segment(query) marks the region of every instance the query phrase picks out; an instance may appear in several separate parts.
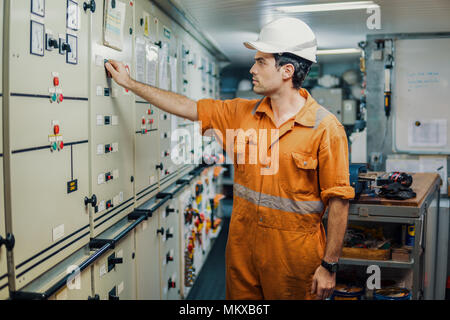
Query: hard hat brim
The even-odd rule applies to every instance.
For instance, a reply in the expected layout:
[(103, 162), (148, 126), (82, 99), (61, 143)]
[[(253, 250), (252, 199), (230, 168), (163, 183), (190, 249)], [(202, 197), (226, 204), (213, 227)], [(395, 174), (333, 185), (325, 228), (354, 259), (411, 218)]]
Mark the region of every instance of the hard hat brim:
[(314, 63), (316, 63), (317, 62), (315, 57), (306, 57), (301, 54), (301, 52), (295, 52), (288, 49), (283, 49), (277, 46), (274, 46), (263, 42), (257, 41), (250, 42), (248, 41), (243, 43), (245, 47), (252, 50), (256, 50), (265, 53), (278, 53), (289, 52), (301, 57), (302, 57)]

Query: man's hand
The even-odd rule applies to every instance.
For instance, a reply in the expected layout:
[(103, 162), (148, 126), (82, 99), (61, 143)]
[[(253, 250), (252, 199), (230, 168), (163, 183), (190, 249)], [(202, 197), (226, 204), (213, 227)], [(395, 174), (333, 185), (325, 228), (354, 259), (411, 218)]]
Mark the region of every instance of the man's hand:
[(125, 88), (126, 89), (130, 89), (132, 81), (127, 69), (123, 63), (113, 60), (108, 60), (105, 64), (106, 70), (107, 68), (108, 77), (112, 77), (116, 83)]
[(334, 290), (336, 282), (336, 273), (332, 274), (322, 266), (318, 266), (313, 277), (313, 281), (311, 290), (311, 294), (316, 294), (318, 300), (323, 300), (330, 297)]

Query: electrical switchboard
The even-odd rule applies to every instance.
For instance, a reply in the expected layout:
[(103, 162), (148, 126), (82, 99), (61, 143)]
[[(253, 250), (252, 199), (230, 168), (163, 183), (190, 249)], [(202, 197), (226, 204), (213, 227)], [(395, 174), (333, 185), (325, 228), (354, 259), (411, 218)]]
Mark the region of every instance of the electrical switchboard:
[[(7, 268), (6, 247), (0, 244), (0, 300), (8, 298), (8, 289), (7, 284), (8, 280), (7, 275)], [(3, 180), (3, 164), (0, 167), (0, 233), (0, 240), (4, 240), (6, 238), (5, 229), (4, 203)], [(3, 163), (3, 120), (2, 122), (3, 114), (3, 80), (4, 79), (0, 78), (0, 158)], [(2, 42), (3, 36), (3, 0), (0, 0), (0, 42)], [(0, 47), (0, 59), (4, 58), (3, 57), (3, 46)], [(0, 73), (3, 74), (2, 65), (1, 63), (0, 68)]]
[(118, 221), (133, 209), (134, 203), (134, 191), (133, 187), (134, 179), (134, 96), (129, 91), (118, 85), (112, 79), (107, 77), (104, 66), (105, 60), (111, 59), (124, 62), (128, 70), (132, 73), (133, 47), (133, 1), (108, 0), (97, 1), (95, 13), (91, 13), (90, 51), (90, 75), (89, 88), (90, 112), (91, 182), (92, 186), (90, 198), (96, 200), (90, 207), (93, 238)]
[[(159, 118), (160, 110), (150, 104), (139, 96), (136, 96), (135, 112), (135, 141), (136, 145), (135, 150), (135, 183), (136, 205), (139, 205), (153, 196), (158, 192), (159, 182), (158, 178), (160, 173), (164, 168), (161, 162), (160, 143)], [(134, 77), (137, 81), (154, 86), (158, 86), (158, 73), (160, 44), (158, 37), (159, 20), (150, 14), (151, 4), (148, 0), (134, 3), (134, 20), (135, 24), (134, 37)]]
[(89, 192), (88, 151), (88, 90), (87, 81), (79, 81), (88, 78), (88, 17), (75, 1), (48, 0), (44, 1), (10, 1), (8, 57), (9, 69), (9, 92), (4, 92), (9, 114), (9, 131), (3, 150), (9, 154), (8, 164), (11, 183), (5, 186), (10, 194), (9, 203), (11, 224), (6, 230), (15, 236), (15, 242), (12, 273), (15, 278), (11, 290), (18, 290), (31, 280), (63, 259), (89, 241), (89, 217), (82, 199)]

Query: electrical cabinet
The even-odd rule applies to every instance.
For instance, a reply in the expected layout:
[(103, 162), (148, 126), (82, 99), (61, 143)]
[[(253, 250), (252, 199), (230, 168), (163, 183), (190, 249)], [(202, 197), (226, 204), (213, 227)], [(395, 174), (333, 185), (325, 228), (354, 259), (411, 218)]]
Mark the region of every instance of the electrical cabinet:
[[(135, 95), (135, 145), (135, 183), (136, 205), (140, 205), (153, 196), (158, 192), (158, 176), (161, 171), (161, 164), (159, 120), (159, 109), (151, 105), (141, 97)], [(154, 86), (158, 85), (158, 75), (159, 55), (158, 36), (159, 20), (150, 14), (152, 8), (150, 1), (141, 1), (134, 4), (134, 57), (133, 61), (134, 65), (134, 77), (137, 81)]]
[(342, 88), (330, 88), (332, 89), (324, 88), (313, 88), (311, 92), (312, 97), (321, 105), (336, 116), (336, 117), (341, 123), (342, 119)]
[[(133, 2), (117, 0), (96, 1), (96, 13), (91, 13), (90, 52), (89, 64), (90, 68), (89, 94), (90, 108), (90, 132), (91, 198), (95, 195), (96, 204), (90, 207), (92, 226), (92, 237), (95, 237), (129, 213), (133, 209), (134, 197), (134, 140), (135, 136), (134, 109), (134, 97), (129, 91), (118, 85), (106, 74), (104, 64), (106, 58), (124, 62), (128, 70), (132, 73), (133, 45)], [(120, 36), (107, 30), (119, 28)]]
[[(113, 249), (108, 251), (93, 264), (92, 275), (94, 290), (94, 295), (98, 295), (100, 300), (132, 300), (136, 299), (136, 276), (134, 236), (134, 230), (133, 230), (116, 243)], [(112, 239), (125, 228), (129, 221), (125, 218), (103, 233), (99, 235), (98, 239)]]
[[(89, 16), (80, 11), (76, 1), (46, 1), (46, 8), (29, 1), (11, 1), (8, 30), (9, 38), (7, 45), (9, 49), (9, 92), (4, 92), (10, 120), (4, 151), (11, 155), (8, 161), (10, 184), (5, 186), (10, 197), (9, 201), (11, 225), (6, 229), (16, 238), (12, 262), (15, 280), (11, 289), (17, 290), (88, 242), (89, 238), (89, 217), (82, 199), (89, 192), (88, 147), (88, 90), (87, 81), (79, 81), (88, 78), (88, 32)], [(75, 10), (77, 14), (70, 22), (70, 10)]]
[[(1, 245), (0, 245), (0, 300), (6, 299), (8, 297), (7, 276), (7, 268), (6, 247)], [(4, 192), (3, 187), (4, 183), (3, 176), (3, 165), (0, 165), (0, 203), (2, 204), (0, 207), (0, 238), (5, 239), (5, 227), (4, 204)], [(4, 79), (0, 78), (0, 159), (3, 163), (3, 120), (2, 122), (3, 114), (3, 102), (2, 100), (3, 80)], [(0, 0), (0, 40), (2, 43), (3, 35), (3, 0)], [(3, 57), (3, 46), (0, 47), (0, 59), (4, 58)], [(2, 65), (1, 63), (0, 68), (0, 73), (3, 74)]]
[[(136, 266), (137, 288), (137, 299), (142, 300), (157, 300), (161, 299), (161, 286), (159, 262), (159, 240), (163, 235), (159, 231), (159, 214), (154, 213), (151, 217), (144, 221), (137, 227), (135, 232), (136, 242)], [(148, 208), (155, 205), (155, 199), (153, 198), (145, 203), (141, 208)]]

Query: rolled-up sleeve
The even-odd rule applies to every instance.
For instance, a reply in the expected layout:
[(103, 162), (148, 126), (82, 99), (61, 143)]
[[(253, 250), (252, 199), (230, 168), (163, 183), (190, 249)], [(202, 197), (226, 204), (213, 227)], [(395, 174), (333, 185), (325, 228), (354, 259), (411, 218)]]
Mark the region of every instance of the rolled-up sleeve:
[(221, 136), (218, 136), (216, 131), (216, 137), (219, 143), (224, 143), (222, 146), (226, 145), (226, 129), (235, 129), (237, 125), (237, 117), (236, 115), (239, 99), (227, 100), (201, 99), (197, 103), (198, 122), (199, 120), (202, 135), (210, 136), (212, 131), (208, 133), (209, 130), (218, 130)]
[(349, 176), (349, 171), (348, 148), (347, 137), (343, 126), (339, 123), (332, 121), (325, 128), (322, 138), (319, 151), (319, 173), (320, 195), (324, 204), (327, 205), (330, 198), (337, 197), (343, 199), (353, 199), (355, 195), (354, 190), (350, 185)]

